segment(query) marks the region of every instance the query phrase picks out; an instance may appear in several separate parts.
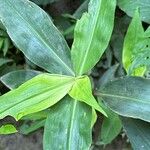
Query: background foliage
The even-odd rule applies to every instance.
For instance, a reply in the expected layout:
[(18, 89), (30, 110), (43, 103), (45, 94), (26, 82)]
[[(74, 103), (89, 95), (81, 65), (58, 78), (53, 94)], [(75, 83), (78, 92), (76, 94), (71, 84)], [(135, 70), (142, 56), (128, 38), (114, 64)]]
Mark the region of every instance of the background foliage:
[[(7, 1), (0, 0), (0, 14), (3, 24), (0, 21), (0, 74), (1, 78), (0, 89), (0, 95), (7, 93), (11, 89), (15, 89), (7, 95), (1, 96), (0, 114), (1, 121), (0, 134), (8, 134), (18, 132), (26, 135), (45, 126), (44, 139), (44, 149), (49, 149), (52, 145), (54, 150), (58, 148), (58, 143), (53, 144), (53, 141), (59, 141), (60, 149), (88, 149), (91, 145), (91, 149), (106, 149), (110, 146), (111, 150), (114, 143), (117, 143), (117, 149), (131, 149), (131, 145), (135, 150), (142, 149), (148, 150), (150, 145), (149, 141), (150, 137), (150, 130), (149, 125), (150, 119), (149, 115), (150, 105), (149, 90), (150, 83), (149, 79), (150, 63), (149, 59), (150, 55), (149, 43), (150, 31), (150, 17), (149, 10), (150, 4), (149, 0), (118, 0), (115, 12), (115, 22), (113, 19), (113, 14), (116, 3), (115, 0), (99, 1), (101, 0), (91, 0), (88, 7), (89, 0), (81, 0), (77, 1), (69, 0), (62, 1), (56, 0), (32, 0), (36, 5), (31, 3), (32, 10), (23, 0), (5, 0)], [(65, 76), (51, 76), (47, 74), (40, 74), (47, 72), (68, 75), (80, 75), (87, 74), (83, 78), (79, 78), (78, 82), (74, 83), (74, 78)], [(17, 120), (21, 118), (20, 122), (12, 121), (12, 118), (6, 119), (6, 115), (11, 115)], [(40, 12), (37, 4), (48, 13), (47, 14), (40, 10)], [(79, 133), (77, 141), (73, 142), (76, 137), (76, 133)], [(52, 100), (51, 104), (47, 101), (50, 96)], [(47, 82), (51, 85), (55, 84), (55, 86), (47, 86)], [(96, 96), (99, 104), (98, 105), (94, 96)], [(27, 110), (23, 108), (30, 105)], [(37, 111), (38, 113), (26, 115)], [(69, 96), (63, 97), (69, 92)], [(97, 122), (95, 110), (97, 110)], [(69, 90), (74, 85), (72, 91)], [(51, 92), (46, 92), (51, 88)], [(23, 91), (22, 95), (15, 93), (20, 93)], [(28, 103), (23, 102), (28, 99)], [(58, 105), (53, 105), (59, 101)], [(52, 134), (56, 136), (50, 138)], [(52, 26), (54, 22), (56, 27)], [(7, 98), (7, 104), (4, 103)], [(67, 131), (63, 129), (67, 127)], [(122, 146), (119, 145), (120, 140)], [(105, 116), (99, 113), (102, 112)], [(86, 118), (85, 114), (89, 115)]]

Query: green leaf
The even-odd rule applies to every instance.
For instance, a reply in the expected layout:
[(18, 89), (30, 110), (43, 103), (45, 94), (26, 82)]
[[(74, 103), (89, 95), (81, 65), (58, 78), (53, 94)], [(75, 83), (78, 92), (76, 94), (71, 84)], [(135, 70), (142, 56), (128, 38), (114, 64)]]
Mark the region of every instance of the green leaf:
[(6, 125), (4, 125), (0, 127), (0, 134), (4, 134), (2, 135), (8, 134), (12, 134), (18, 132), (14, 126), (10, 124)]
[(96, 109), (92, 109), (92, 116), (91, 127), (92, 129), (97, 120), (97, 114), (95, 110)]
[(11, 59), (1, 58), (0, 59), (0, 67), (5, 64), (11, 62), (13, 61)]
[(118, 79), (114, 81), (110, 82), (103, 88), (99, 90), (99, 94), (98, 94), (104, 101), (109, 108), (118, 114), (123, 116), (141, 119), (146, 121), (150, 122), (150, 93), (150, 80), (139, 77), (123, 77), (125, 78)]
[(45, 120), (36, 121), (32, 123), (29, 125), (25, 123), (20, 127), (19, 132), (20, 133), (26, 135), (27, 135), (39, 129), (40, 128), (44, 127), (45, 123), (46, 120), (44, 119)]
[(150, 146), (150, 124), (146, 122), (140, 120), (128, 118), (122, 117), (122, 121), (125, 131), (126, 129), (127, 135), (131, 143), (134, 150), (149, 150)]
[(140, 67), (146, 66), (144, 67), (146, 67), (150, 65), (150, 48), (149, 47), (145, 48), (142, 52), (141, 50), (141, 53), (137, 54), (136, 58), (134, 59), (130, 67), (129, 68), (129, 72), (131, 72), (136, 69)]
[[(122, 54), (123, 56), (122, 57), (123, 65), (127, 73), (130, 74), (129, 69), (132, 64), (132, 63), (136, 58), (136, 56), (139, 52), (140, 54), (141, 49), (145, 48), (146, 46), (146, 44), (145, 43), (139, 44), (137, 43), (141, 42), (142, 38), (144, 34), (144, 29), (143, 29), (139, 14), (138, 10), (136, 10), (135, 14), (129, 26), (127, 33), (125, 37), (123, 49), (123, 54)], [(140, 67), (133, 70), (132, 71), (132, 75), (141, 76), (143, 76), (144, 73), (146, 68), (144, 67)]]
[(24, 53), (27, 58), (37, 65), (43, 68), (49, 72), (55, 73), (59, 74), (74, 75), (74, 72), (72, 71), (70, 55), (70, 50), (64, 38), (61, 34), (56, 28), (52, 22), (49, 16), (39, 7), (33, 3), (27, 0), (0, 0), (0, 17), (2, 22), (6, 28), (8, 33), (10, 37), (18, 48)]
[(133, 16), (135, 11), (137, 8), (138, 7), (140, 11), (141, 17), (142, 20), (148, 23), (150, 23), (150, 10), (149, 12), (150, 8), (150, 1), (148, 0), (118, 0), (118, 6), (130, 16)]
[(109, 109), (108, 107), (104, 106), (104, 103), (102, 106), (102, 102), (100, 102), (100, 106), (104, 109), (108, 116), (109, 117), (105, 117), (103, 121), (100, 134), (99, 139), (100, 143), (104, 144), (105, 145), (111, 143), (116, 137), (120, 132), (122, 128), (122, 124), (120, 119), (118, 115)]
[(73, 99), (69, 97), (65, 97), (64, 99), (51, 108), (51, 111), (46, 121), (44, 133), (44, 142), (43, 140), (44, 146), (44, 150), (53, 150), (57, 149), (64, 150), (86, 150), (90, 149), (91, 144), (92, 140), (92, 131), (91, 127), (92, 113), (92, 109), (84, 103), (74, 100)]
[(80, 20), (76, 24), (74, 37), (75, 37), (72, 47), (72, 51), (71, 52), (74, 69), (77, 75), (81, 75), (87, 72), (94, 67), (94, 66), (99, 60), (108, 45), (112, 33), (114, 22), (114, 16), (116, 4), (116, 0), (106, 0), (108, 1), (102, 0), (91, 0), (89, 6), (89, 12), (84, 14)]
[(107, 116), (105, 112), (103, 110), (98, 104), (96, 100), (92, 94), (92, 89), (90, 79), (89, 80), (88, 76), (85, 76), (77, 78), (72, 88), (69, 92), (69, 94), (72, 98), (83, 102), (87, 104), (93, 108), (97, 110), (106, 116)]
[(4, 57), (6, 55), (11, 44), (11, 42), (9, 38), (5, 38), (3, 44), (3, 51)]
[(38, 112), (27, 115), (21, 118), (21, 120), (30, 120), (34, 121), (39, 120), (46, 119), (49, 113), (49, 109), (48, 109)]
[(28, 114), (34, 113), (45, 109), (53, 105), (63, 98), (69, 91), (71, 88), (74, 82), (74, 78), (72, 77), (65, 76), (59, 75), (41, 74), (28, 81), (23, 84), (18, 88), (7, 93), (1, 96), (0, 97), (0, 119), (4, 118), (6, 116), (10, 115), (14, 117), (17, 120)]
[(41, 73), (42, 72), (40, 72), (33, 70), (20, 70), (18, 71), (13, 71), (6, 74), (1, 77), (0, 80), (4, 84), (10, 89), (14, 89), (18, 87), (25, 82), (31, 79)]

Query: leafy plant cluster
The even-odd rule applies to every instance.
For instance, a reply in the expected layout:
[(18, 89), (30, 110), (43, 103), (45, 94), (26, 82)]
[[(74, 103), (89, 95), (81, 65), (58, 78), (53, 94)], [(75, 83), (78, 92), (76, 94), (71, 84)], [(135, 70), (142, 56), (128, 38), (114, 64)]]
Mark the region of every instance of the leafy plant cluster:
[[(0, 128), (0, 134), (9, 134), (19, 132), (23, 134), (28, 134), (44, 126), (43, 149), (48, 150), (58, 149), (63, 150), (83, 150), (94, 149), (100, 145), (107, 145), (120, 134), (123, 127), (131, 143), (134, 150), (148, 150), (150, 146), (150, 129), (149, 125), (150, 119), (150, 82), (148, 76), (150, 61), (150, 27), (148, 27), (150, 20), (148, 8), (150, 2), (142, 0), (137, 1), (131, 0), (90, 0), (81, 1), (82, 3), (73, 15), (67, 14), (63, 14), (63, 19), (67, 21), (63, 24), (68, 24), (67, 30), (57, 24), (60, 30), (54, 25), (55, 19), (54, 20), (43, 10), (37, 5), (46, 5), (56, 2), (48, 0), (41, 1), (39, 0), (32, 0), (32, 2), (28, 0), (0, 0), (0, 66), (0, 79), (3, 84), (11, 90), (7, 92), (1, 86), (0, 107), (0, 119), (5, 119), (8, 115), (16, 119), (14, 120), (23, 122), (22, 126), (16, 126), (11, 123), (2, 124)], [(100, 126), (97, 121), (99, 116), (103, 117), (103, 121), (101, 125), (101, 130), (98, 135), (96, 141), (93, 140), (92, 133), (94, 125)], [(28, 127), (28, 121), (32, 123)], [(23, 60), (23, 54), (26, 58)], [(131, 19), (127, 15), (133, 17)]]

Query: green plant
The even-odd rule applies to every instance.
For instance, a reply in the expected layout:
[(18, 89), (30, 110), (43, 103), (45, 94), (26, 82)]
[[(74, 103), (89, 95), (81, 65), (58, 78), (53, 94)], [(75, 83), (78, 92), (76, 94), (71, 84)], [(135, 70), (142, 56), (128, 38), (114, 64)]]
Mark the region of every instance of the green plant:
[[(116, 5), (116, 0), (91, 0), (89, 4), (88, 12), (84, 13), (80, 20), (77, 21), (74, 31), (74, 41), (71, 50), (64, 38), (55, 26), (47, 14), (35, 4), (27, 0), (0, 0), (0, 16), (2, 23), (6, 29), (9, 36), (13, 42), (31, 62), (42, 68), (49, 73), (43, 73), (39, 71), (29, 70), (24, 70), (11, 72), (1, 77), (1, 81), (12, 90), (4, 95), (0, 96), (0, 120), (7, 116), (11, 116), (17, 120), (32, 120), (33, 124), (29, 127), (23, 126), (18, 130), (23, 134), (27, 134), (43, 126), (44, 130), (43, 146), (44, 150), (58, 149), (67, 150), (85, 150), (90, 149), (92, 142), (92, 130), (97, 118), (96, 110), (104, 115), (104, 120), (102, 126), (102, 130), (100, 138), (101, 144), (108, 144), (120, 133), (122, 126), (126, 129), (134, 149), (139, 149), (141, 146), (148, 147), (150, 143), (146, 142), (136, 143), (135, 132), (140, 132), (133, 128), (138, 124), (143, 132), (139, 134), (143, 137), (143, 133), (150, 137), (145, 132), (150, 130), (146, 122), (150, 121), (149, 113), (150, 109), (149, 101), (150, 83), (149, 79), (135, 76), (143, 76), (149, 64), (149, 27), (145, 32), (142, 26), (138, 9), (136, 10), (132, 21), (128, 29), (124, 42), (122, 59), (124, 68), (128, 76), (116, 79), (112, 75), (117, 70), (118, 64), (112, 67), (105, 73), (97, 90), (92, 95), (92, 85), (89, 76), (90, 72), (102, 56), (108, 45), (111, 37), (114, 25), (114, 20)], [(0, 133), (5, 134), (17, 132), (15, 128), (10, 125), (3, 125), (0, 129)], [(94, 96), (98, 96), (98, 103), (97, 101)], [(106, 82), (103, 81), (105, 77)]]

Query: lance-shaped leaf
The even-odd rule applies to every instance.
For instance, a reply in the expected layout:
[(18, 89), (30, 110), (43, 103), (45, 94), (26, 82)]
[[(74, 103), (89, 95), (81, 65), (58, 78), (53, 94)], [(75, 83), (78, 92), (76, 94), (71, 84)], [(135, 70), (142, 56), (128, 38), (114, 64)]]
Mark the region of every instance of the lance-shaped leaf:
[[(145, 42), (141, 42), (142, 41), (144, 40), (142, 38), (144, 34), (144, 30), (142, 26), (142, 22), (141, 22), (138, 10), (136, 10), (135, 13), (134, 17), (131, 22), (128, 29), (127, 33), (125, 37), (123, 49), (123, 54), (122, 54), (123, 56), (122, 57), (123, 65), (127, 73), (129, 74), (129, 69), (132, 64), (132, 62), (136, 59), (136, 55), (141, 52), (140, 51), (140, 50), (146, 47), (145, 40), (143, 41)], [(144, 70), (145, 72), (145, 67), (139, 67), (134, 70), (133, 75), (138, 75), (143, 76)], [(140, 44), (138, 43), (140, 42)]]
[(71, 67), (70, 52), (69, 48), (65, 40), (61, 34), (56, 28), (47, 14), (35, 4), (27, 0), (0, 0), (0, 18), (3, 24), (6, 28), (8, 33), (12, 40), (19, 49), (24, 53), (27, 58), (37, 65), (41, 67), (50, 72), (60, 74), (74, 75), (74, 72), (73, 72)]
[(44, 146), (44, 150), (60, 149), (61, 150), (86, 150), (90, 149), (91, 144), (92, 140), (92, 130), (91, 126), (92, 114), (92, 109), (87, 105), (81, 102), (74, 100), (68, 96), (51, 108), (51, 110), (48, 117), (46, 121), (44, 133), (44, 142), (43, 140)]
[(128, 118), (122, 117), (122, 122), (125, 130), (129, 139), (134, 150), (149, 150), (150, 146), (150, 124), (147, 122), (145, 122), (141, 120)]
[(9, 92), (1, 96), (0, 97), (0, 119), (4, 118), (4, 117), (9, 115), (14, 117), (17, 120), (26, 115), (29, 114), (43, 110), (55, 104), (67, 94), (71, 88), (74, 82), (74, 78), (72, 77), (58, 75), (42, 74), (41, 74), (26, 82), (16, 89)]
[(111, 36), (113, 28), (114, 20), (114, 15), (116, 4), (116, 0), (91, 0), (89, 5), (89, 9), (87, 14), (86, 12), (82, 17), (77, 23), (75, 29), (75, 33), (74, 35), (75, 37), (71, 52), (73, 65), (76, 73), (77, 75), (81, 75), (85, 73), (91, 69), (97, 63), (104, 52), (107, 46)]
[(114, 80), (116, 81), (109, 82), (106, 86), (101, 89), (100, 90), (98, 95), (103, 98), (104, 101), (111, 110), (112, 108), (112, 110), (120, 115), (128, 117), (137, 118), (150, 122), (150, 80), (139, 77), (125, 77), (125, 78)]
[(41, 73), (41, 72), (33, 70), (20, 70), (18, 71), (13, 71), (6, 74), (1, 77), (0, 80), (4, 84), (10, 89), (14, 89), (21, 85), (22, 84), (30, 79), (31, 79)]
[(92, 94), (92, 89), (90, 79), (89, 80), (88, 76), (82, 76), (84, 77), (77, 78), (72, 88), (69, 93), (70, 96), (75, 99), (80, 101), (84, 102), (89, 105), (93, 108), (97, 110), (107, 116), (105, 112), (103, 110), (98, 104), (96, 100)]
[(7, 134), (12, 134), (18, 132), (14, 126), (10, 124), (6, 124), (8, 125), (4, 125), (0, 127), (0, 134), (6, 135)]

